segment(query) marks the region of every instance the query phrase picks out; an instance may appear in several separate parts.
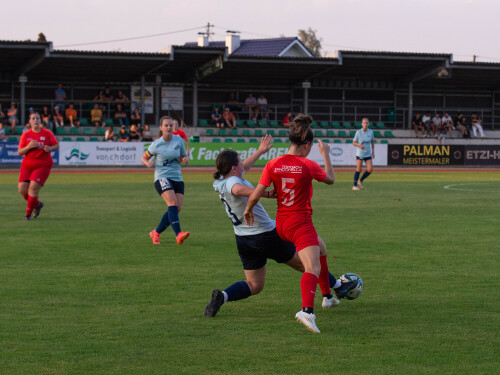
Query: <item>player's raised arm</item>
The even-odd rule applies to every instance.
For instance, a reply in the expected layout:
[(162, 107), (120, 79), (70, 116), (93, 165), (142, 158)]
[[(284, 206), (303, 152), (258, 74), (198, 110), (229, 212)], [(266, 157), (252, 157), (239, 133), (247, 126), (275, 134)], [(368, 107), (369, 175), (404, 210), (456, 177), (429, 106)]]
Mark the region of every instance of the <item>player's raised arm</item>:
[(265, 135), (265, 136), (261, 138), (261, 142), (259, 147), (256, 152), (246, 159), (243, 163), (244, 170), (247, 171), (253, 166), (260, 156), (264, 154), (272, 148), (272, 136), (270, 135)]
[(335, 181), (334, 171), (331, 162), (329, 154), (330, 150), (330, 146), (320, 140), (318, 140), (318, 147), (319, 151), (323, 158), (325, 166), (325, 171), (327, 175), (327, 176), (323, 182), (330, 185), (334, 183)]

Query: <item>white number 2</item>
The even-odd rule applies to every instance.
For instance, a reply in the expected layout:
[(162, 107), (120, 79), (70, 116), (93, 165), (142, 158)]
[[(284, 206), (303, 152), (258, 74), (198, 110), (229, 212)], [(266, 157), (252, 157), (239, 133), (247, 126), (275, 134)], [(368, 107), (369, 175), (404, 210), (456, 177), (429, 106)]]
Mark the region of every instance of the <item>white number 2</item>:
[(292, 206), (294, 202), (295, 194), (295, 193), (294, 189), (288, 189), (286, 186), (287, 183), (294, 184), (296, 179), (292, 178), (282, 178), (282, 191), (286, 194), (283, 198), (282, 204), (286, 206)]

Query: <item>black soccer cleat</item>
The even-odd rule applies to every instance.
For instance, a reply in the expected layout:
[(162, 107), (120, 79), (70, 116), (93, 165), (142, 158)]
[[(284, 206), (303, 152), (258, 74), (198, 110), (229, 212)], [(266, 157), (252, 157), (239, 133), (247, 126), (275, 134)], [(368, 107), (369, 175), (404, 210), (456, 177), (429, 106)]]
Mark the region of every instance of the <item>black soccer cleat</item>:
[(212, 291), (212, 296), (210, 301), (206, 307), (205, 312), (205, 317), (215, 317), (215, 316), (224, 302), (224, 296), (221, 290), (216, 289)]
[(341, 286), (338, 288), (334, 289), (335, 294), (338, 299), (343, 299), (341, 298), (347, 297), (346, 296), (350, 290), (354, 289), (357, 285), (357, 280), (352, 280), (350, 281), (345, 281), (347, 282), (342, 281)]
[(33, 209), (33, 213), (32, 214), (33, 218), (37, 218), (39, 215), (41, 210), (44, 206), (43, 202), (39, 202), (39, 204)]
[(25, 217), (25, 221), (31, 221), (32, 219), (31, 215), (26, 215)]

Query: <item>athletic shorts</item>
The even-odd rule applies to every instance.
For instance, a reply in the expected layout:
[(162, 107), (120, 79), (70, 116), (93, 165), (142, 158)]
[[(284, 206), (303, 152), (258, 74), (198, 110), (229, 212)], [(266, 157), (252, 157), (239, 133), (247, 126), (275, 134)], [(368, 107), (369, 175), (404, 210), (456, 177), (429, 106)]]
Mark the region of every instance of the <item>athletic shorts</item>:
[(313, 225), (311, 216), (307, 214), (296, 214), (292, 216), (282, 218), (278, 215), (276, 222), (277, 230), (280, 237), (285, 241), (292, 242), (295, 246), (297, 252), (309, 246), (319, 246), (319, 242), (317, 233)]
[(366, 158), (356, 156), (356, 160), (360, 160), (365, 161), (372, 160), (372, 159), (371, 155), (370, 157), (364, 157)]
[(154, 182), (155, 186), (155, 187), (159, 195), (161, 196), (165, 191), (172, 190), (176, 193), (185, 195), (184, 194), (184, 182), (182, 181), (174, 181), (170, 179), (166, 178), (160, 178)]
[(51, 167), (34, 167), (23, 165), (21, 165), (19, 178), (19, 182), (25, 182), (29, 183), (29, 181), (35, 181), (43, 186), (50, 175)]
[(280, 237), (275, 228), (271, 231), (249, 236), (241, 236), (235, 235), (238, 252), (243, 265), (244, 270), (254, 270), (259, 269), (266, 265), (268, 258), (274, 260), (279, 263), (285, 263), (292, 259), (296, 252), (294, 245), (292, 243), (283, 241)]

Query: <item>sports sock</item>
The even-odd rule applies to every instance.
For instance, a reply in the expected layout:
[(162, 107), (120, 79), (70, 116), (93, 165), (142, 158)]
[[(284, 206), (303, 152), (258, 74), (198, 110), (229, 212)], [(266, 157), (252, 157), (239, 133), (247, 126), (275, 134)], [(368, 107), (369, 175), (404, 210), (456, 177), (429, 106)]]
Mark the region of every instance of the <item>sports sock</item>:
[(356, 171), (354, 175), (354, 186), (358, 186), (357, 185), (359, 178), (360, 172)]
[(157, 233), (162, 233), (170, 224), (168, 214), (168, 209), (163, 216), (156, 230)]
[(178, 214), (178, 207), (176, 206), (169, 206), (168, 209), (167, 213), (168, 215), (168, 219), (172, 228), (177, 236), (181, 231), (179, 219)]
[(224, 302), (225, 304), (228, 300), (228, 294), (224, 291), (222, 291), (222, 293), (224, 297)]
[(336, 279), (334, 275), (329, 272), (329, 285), (331, 289), (333, 289), (338, 288), (341, 284), (341, 282)]
[(251, 293), (250, 289), (246, 281), (240, 281), (233, 284), (224, 290), (224, 291), (227, 295), (227, 301), (235, 301), (243, 299), (250, 297)]
[(300, 286), (301, 286), (302, 306), (303, 308), (307, 307), (312, 309), (314, 306), (314, 301), (318, 279), (315, 275), (307, 272), (304, 272), (301, 279)]
[(361, 181), (365, 180), (371, 173), (367, 172), (368, 171), (365, 171), (361, 178)]
[(321, 291), (323, 295), (327, 295), (331, 293), (330, 289), (329, 280), (329, 275), (327, 261), (327, 257), (328, 256), (324, 255), (320, 257), (320, 262), (321, 268), (319, 277), (318, 281)]
[(22, 194), (23, 198), (27, 201), (29, 196), (28, 196), (27, 192), (26, 194)]
[(33, 210), (38, 204), (39, 202), (37, 197), (28, 196), (27, 204), (26, 215), (31, 215)]

